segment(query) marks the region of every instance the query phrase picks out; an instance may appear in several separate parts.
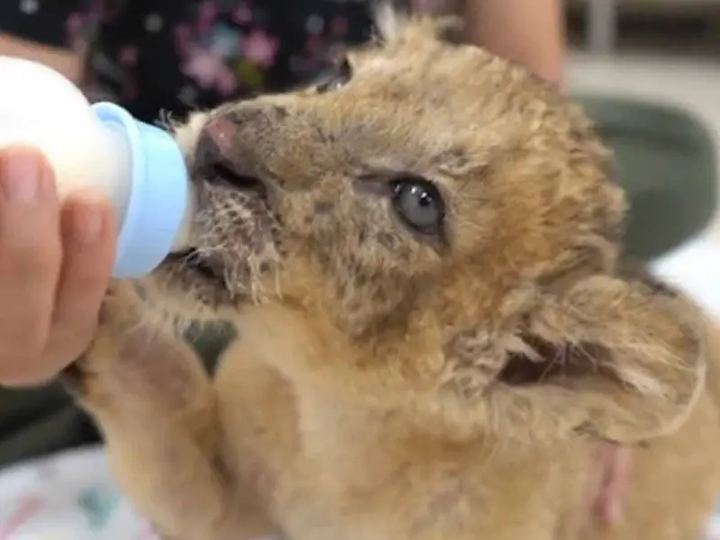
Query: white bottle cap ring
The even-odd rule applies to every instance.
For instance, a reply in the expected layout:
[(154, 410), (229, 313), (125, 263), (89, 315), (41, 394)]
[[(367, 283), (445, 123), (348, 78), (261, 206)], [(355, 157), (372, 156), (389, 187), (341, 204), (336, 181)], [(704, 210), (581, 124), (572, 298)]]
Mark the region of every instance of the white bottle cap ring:
[(131, 182), (126, 212), (118, 239), (113, 275), (117, 278), (139, 277), (148, 274), (158, 266), (171, 251), (175, 240), (182, 226), (189, 200), (188, 172), (182, 152), (171, 134), (159, 128), (136, 120), (123, 108), (111, 103), (95, 103), (92, 107), (101, 123), (118, 125), (126, 137), (129, 150)]

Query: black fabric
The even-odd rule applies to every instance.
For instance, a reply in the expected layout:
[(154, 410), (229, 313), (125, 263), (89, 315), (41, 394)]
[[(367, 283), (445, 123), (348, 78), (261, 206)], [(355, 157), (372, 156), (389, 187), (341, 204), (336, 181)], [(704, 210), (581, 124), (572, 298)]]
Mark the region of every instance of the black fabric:
[(0, 0), (0, 32), (29, 40), (41, 44), (64, 49), (71, 47), (71, 40), (69, 39), (68, 24), (73, 22), (74, 15), (81, 16), (89, 12), (90, 0)]
[(3, 0), (0, 4), (0, 31), (57, 47), (72, 48), (85, 39), (90, 41), (91, 51), (87, 58), (85, 88), (91, 98), (113, 100), (141, 119), (152, 123), (164, 111), (182, 119), (189, 110), (213, 107), (222, 102), (263, 92), (283, 90), (309, 81), (326, 66), (336, 47), (365, 42), (371, 34), (371, 21), (367, 2), (355, 0), (107, 0), (103, 1), (63, 0)]

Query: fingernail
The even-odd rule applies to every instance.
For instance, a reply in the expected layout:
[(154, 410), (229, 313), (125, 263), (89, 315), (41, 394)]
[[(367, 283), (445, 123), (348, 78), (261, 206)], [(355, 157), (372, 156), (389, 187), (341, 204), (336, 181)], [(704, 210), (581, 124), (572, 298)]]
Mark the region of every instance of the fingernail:
[(77, 205), (73, 210), (72, 215), (71, 234), (74, 241), (79, 244), (86, 245), (92, 244), (98, 241), (102, 233), (103, 227), (103, 211), (90, 205)]
[(39, 189), (41, 170), (41, 166), (37, 157), (34, 153), (22, 150), (10, 152), (3, 157), (0, 169), (0, 182), (7, 198), (12, 201), (25, 203), (30, 202), (36, 199)]

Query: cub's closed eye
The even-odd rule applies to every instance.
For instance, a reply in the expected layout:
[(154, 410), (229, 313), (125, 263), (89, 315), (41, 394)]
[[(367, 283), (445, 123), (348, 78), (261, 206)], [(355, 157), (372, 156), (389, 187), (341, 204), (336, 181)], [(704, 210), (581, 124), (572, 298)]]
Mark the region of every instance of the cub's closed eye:
[(437, 236), (442, 235), (445, 212), (445, 203), (440, 192), (433, 183), (425, 179), (417, 177), (404, 177), (393, 180), (391, 184), (393, 189), (392, 196), (393, 207), (400, 218), (409, 228), (418, 233)]
[(339, 89), (346, 85), (352, 78), (353, 74), (353, 68), (346, 56), (341, 61), (330, 68), (320, 76), (316, 86), (317, 93), (328, 93)]

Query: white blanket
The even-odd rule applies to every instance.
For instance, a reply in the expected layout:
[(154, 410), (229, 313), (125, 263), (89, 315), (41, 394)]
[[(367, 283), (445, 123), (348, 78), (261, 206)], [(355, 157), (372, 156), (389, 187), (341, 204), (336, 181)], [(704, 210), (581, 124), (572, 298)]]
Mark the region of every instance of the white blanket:
[(18, 465), (0, 472), (0, 540), (158, 540), (149, 526), (134, 513), (127, 501), (121, 497), (109, 471), (101, 448), (92, 447)]

